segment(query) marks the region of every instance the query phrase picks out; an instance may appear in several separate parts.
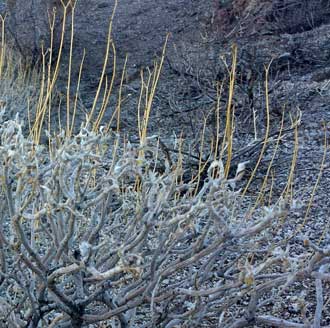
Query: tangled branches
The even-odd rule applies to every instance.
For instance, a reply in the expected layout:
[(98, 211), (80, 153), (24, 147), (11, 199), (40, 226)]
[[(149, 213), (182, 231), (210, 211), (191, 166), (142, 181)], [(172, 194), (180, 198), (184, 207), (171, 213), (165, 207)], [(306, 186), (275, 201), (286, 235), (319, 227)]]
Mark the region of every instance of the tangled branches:
[[(58, 137), (48, 149), (35, 145), (22, 135), (21, 126), (16, 120), (2, 123), (0, 149), (1, 167), (0, 292), (0, 319), (10, 327), (79, 327), (104, 322), (113, 327), (200, 327), (204, 325), (224, 327), (246, 327), (253, 323), (279, 327), (320, 327), (323, 303), (322, 282), (329, 280), (328, 266), (330, 251), (311, 244), (313, 254), (308, 253), (298, 258), (290, 257), (290, 247), (274, 246), (271, 241), (279, 218), (288, 214), (289, 207), (283, 199), (272, 206), (258, 209), (250, 219), (246, 219), (243, 203), (239, 191), (231, 190), (224, 178), (222, 162), (214, 162), (210, 167), (202, 188), (196, 189), (193, 182), (180, 183), (181, 169), (167, 165), (164, 173), (160, 174), (155, 170), (156, 150), (146, 145), (143, 153), (152, 154), (152, 161), (141, 155), (140, 149), (129, 144), (118, 148), (121, 138), (83, 130), (71, 139)], [(295, 323), (265, 313), (264, 306), (273, 302), (296, 282), (309, 278), (315, 278), (317, 301), (313, 322)], [(212, 173), (215, 168), (218, 172), (216, 179)]]

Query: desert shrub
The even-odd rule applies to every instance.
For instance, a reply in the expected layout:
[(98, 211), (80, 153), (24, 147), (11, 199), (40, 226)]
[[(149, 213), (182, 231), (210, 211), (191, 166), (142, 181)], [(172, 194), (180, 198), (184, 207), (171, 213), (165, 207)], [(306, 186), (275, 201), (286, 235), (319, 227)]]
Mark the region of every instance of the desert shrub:
[[(102, 103), (98, 115), (92, 115), (97, 105), (97, 99), (79, 132), (73, 133), (71, 100), (66, 103), (66, 130), (46, 131), (47, 112), (52, 110), (52, 97), (57, 76), (56, 69), (41, 79), (44, 83), (34, 115), (28, 115), (31, 121), (27, 129), (19, 115), (8, 117), (8, 103), (0, 111), (0, 172), (1, 180), (0, 199), (0, 323), (6, 327), (203, 327), (247, 327), (252, 325), (278, 327), (320, 327), (323, 304), (323, 282), (328, 280), (329, 251), (306, 240), (298, 256), (290, 241), (303, 245), (303, 241), (294, 239), (299, 231), (279, 233), (293, 210), (300, 215), (292, 191), (292, 180), (296, 151), (295, 147), (288, 181), (279, 197), (265, 197), (265, 187), (270, 177), (271, 160), (258, 195), (247, 197), (247, 191), (268, 145), (275, 144), (274, 157), (284, 132), (292, 131), (292, 126), (285, 130), (283, 120), (279, 133), (270, 133), (269, 105), (267, 100), (267, 124), (264, 137), (236, 154), (233, 144), (234, 127), (233, 102), (236, 52), (234, 48), (230, 76), (224, 133), (218, 123), (210, 154), (205, 162), (202, 145), (197, 169), (192, 170), (185, 161), (191, 154), (184, 154), (181, 140), (171, 149), (165, 146), (158, 135), (149, 138), (147, 126), (164, 55), (152, 73), (149, 69), (148, 83), (142, 83), (138, 113), (138, 139), (119, 134), (121, 97), (112, 116), (117, 118), (115, 132), (103, 125), (102, 115), (107, 107), (107, 96)], [(281, 305), (286, 294), (304, 323), (282, 318)], [(11, 74), (0, 75), (1, 81), (9, 84), (3, 95), (10, 94), (10, 85), (21, 95), (25, 87), (15, 88), (19, 81), (26, 83), (26, 79), (13, 79)], [(302, 293), (301, 286), (315, 290), (316, 296), (312, 315), (306, 315), (307, 295)], [(255, 165), (249, 180), (243, 182), (244, 164), (236, 162), (243, 156)], [(48, 142), (39, 144), (41, 131), (48, 136)], [(215, 106), (215, 118), (219, 120), (219, 106)], [(2, 67), (15, 67), (5, 64), (2, 51)], [(238, 169), (231, 177), (234, 163)], [(70, 82), (66, 97), (70, 100)], [(49, 118), (47, 128), (53, 122)], [(12, 103), (9, 109), (16, 110)], [(99, 89), (104, 81), (101, 77)]]
[[(179, 182), (182, 171), (168, 167), (161, 175), (155, 168), (158, 149), (145, 144), (144, 150), (149, 156), (141, 156), (141, 149), (128, 143), (118, 148), (122, 140), (116, 135), (95, 133), (83, 128), (78, 135), (69, 139), (60, 135), (53, 143), (51, 151), (23, 136), (21, 125), (18, 120), (3, 122), (1, 126), (1, 230), (0, 240), (1, 262), (1, 321), (9, 327), (78, 327), (104, 322), (114, 327), (150, 326), (165, 327), (201, 326), (205, 319), (212, 327), (218, 321), (222, 327), (245, 327), (252, 321), (270, 325), (282, 321), (284, 327), (292, 325), (273, 317), (258, 314), (259, 309), (297, 281), (314, 276), (319, 287), (320, 278), (329, 279), (323, 272), (327, 265), (329, 251), (319, 249), (309, 262), (302, 264), (299, 258), (290, 257), (289, 247), (285, 245), (274, 247), (272, 241), (279, 219), (288, 213), (289, 207), (283, 198), (273, 205), (257, 209), (251, 218), (247, 219), (239, 191), (232, 190), (224, 176), (221, 160), (210, 164), (207, 178), (197, 193), (193, 182), (185, 184)], [(239, 307), (243, 311), (240, 319), (227, 315)], [(216, 168), (219, 172), (215, 178), (212, 173)]]

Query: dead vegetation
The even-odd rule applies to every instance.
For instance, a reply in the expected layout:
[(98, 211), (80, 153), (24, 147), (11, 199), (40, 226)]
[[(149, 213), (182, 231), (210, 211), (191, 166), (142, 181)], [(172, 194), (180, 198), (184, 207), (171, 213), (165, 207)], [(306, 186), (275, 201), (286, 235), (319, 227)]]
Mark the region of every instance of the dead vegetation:
[[(161, 135), (149, 135), (148, 128), (165, 55), (165, 46), (160, 60), (152, 70), (141, 71), (141, 87), (137, 103), (137, 136), (128, 136), (121, 132), (121, 106), (125, 67), (122, 72), (117, 104), (113, 107), (107, 106), (115, 78), (102, 73), (93, 104), (86, 112), (84, 124), (75, 130), (74, 122), (79, 109), (77, 105), (79, 90), (71, 94), (69, 69), (66, 100), (59, 108), (53, 104), (59, 65), (51, 59), (51, 53), (43, 53), (38, 100), (27, 114), (29, 125), (25, 130), (23, 120), (5, 117), (12, 106), (5, 102), (1, 111), (0, 144), (1, 207), (0, 222), (0, 319), (7, 327), (165, 327), (289, 327), (327, 327), (328, 323), (323, 314), (327, 303), (330, 251), (322, 243), (327, 226), (318, 241), (311, 241), (300, 233), (308, 221), (309, 212), (323, 172), (327, 148), (326, 132), (324, 143), (325, 149), (319, 172), (308, 203), (304, 204), (295, 191), (294, 179), (299, 146), (298, 136), (300, 116), (292, 116), (289, 122), (283, 118), (276, 130), (272, 129), (268, 87), (269, 65), (264, 72), (265, 103), (263, 126), (260, 130), (255, 123), (255, 141), (237, 150), (235, 142), (235, 85), (237, 81), (237, 50), (234, 46), (226, 77), (227, 89), (224, 112), (220, 114), (222, 93), (214, 93), (214, 132), (210, 141), (205, 133), (206, 122), (203, 126), (197, 155), (186, 152), (184, 138), (177, 137), (171, 145), (164, 143)], [(276, 157), (288, 135), (292, 136), (288, 169), (284, 186), (277, 186), (273, 168)], [(115, 55), (110, 26), (105, 63)], [(0, 60), (1, 68), (11, 67), (4, 49), (3, 43)], [(2, 71), (1, 80), (15, 87), (18, 81)], [(262, 168), (262, 180), (250, 194), (250, 188)], [(104, 120), (104, 112), (111, 109), (111, 120)], [(47, 137), (47, 143), (40, 143), (42, 133)], [(5, 88), (1, 97), (11, 93)], [(292, 312), (288, 318), (286, 308)]]

